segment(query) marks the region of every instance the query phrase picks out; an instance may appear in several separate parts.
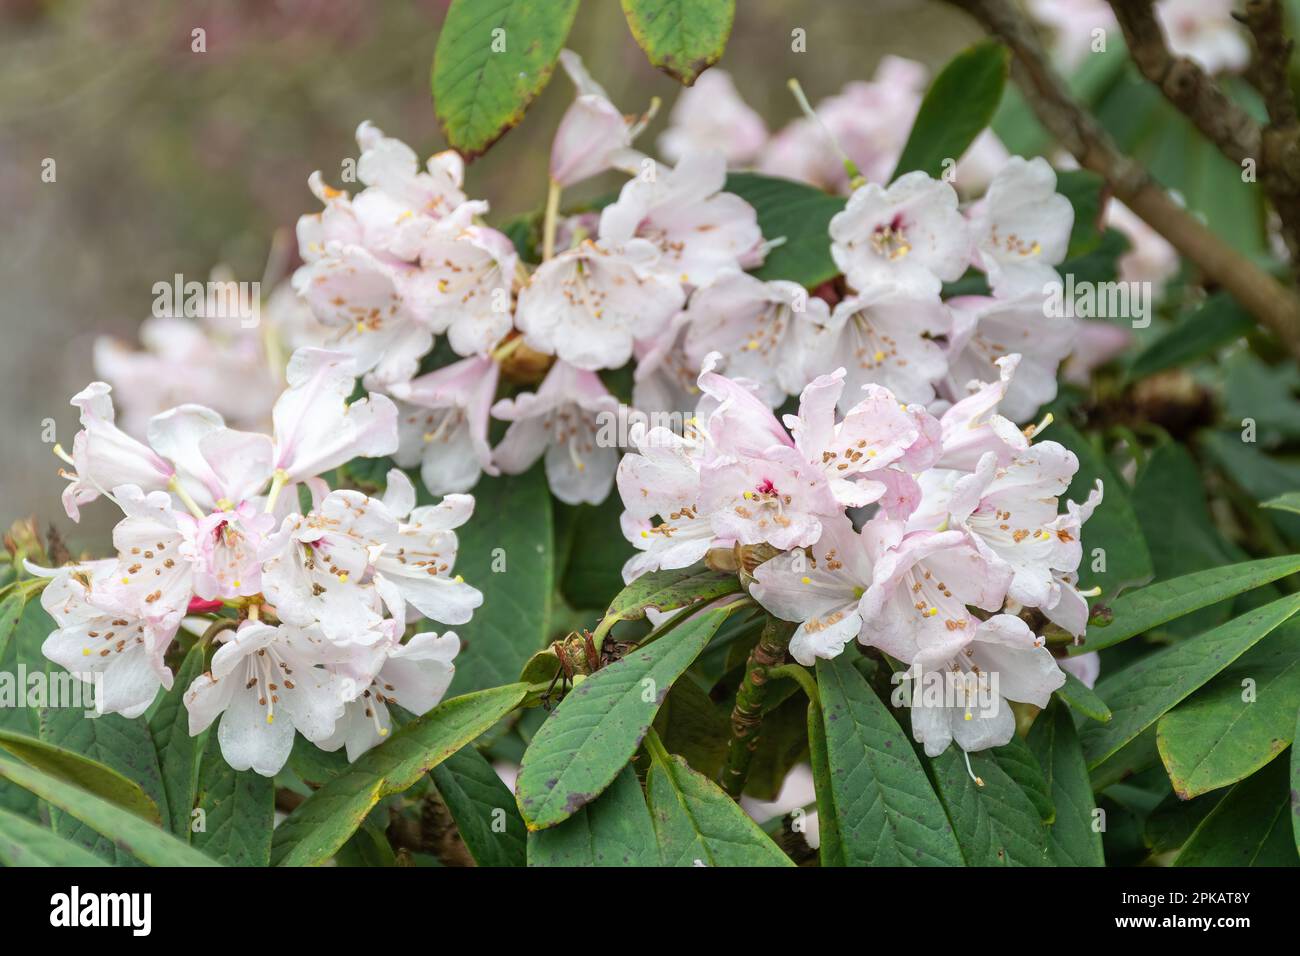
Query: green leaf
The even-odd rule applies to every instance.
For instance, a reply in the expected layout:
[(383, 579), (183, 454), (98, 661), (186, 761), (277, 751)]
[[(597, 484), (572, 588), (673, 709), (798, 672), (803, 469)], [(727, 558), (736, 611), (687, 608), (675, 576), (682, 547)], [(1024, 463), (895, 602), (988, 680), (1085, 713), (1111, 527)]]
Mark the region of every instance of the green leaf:
[(519, 807), (529, 829), (543, 829), (560, 823), (602, 792), (634, 755), (673, 682), (688, 668), (733, 609), (735, 605), (701, 611), (648, 645), (628, 653), (624, 658), (592, 674), (575, 686), (541, 727), (523, 757), (516, 789)]
[(662, 865), (656, 835), (648, 808), (634, 769), (628, 764), (599, 797), (581, 808), (559, 825), (543, 830), (529, 832), (527, 836), (527, 857), (529, 866), (546, 867), (653, 867)]
[(11, 638), (21, 620), (26, 603), (26, 595), (16, 590), (7, 595), (0, 604), (0, 660), (2, 660), (6, 651)]
[(1291, 492), (1261, 503), (1261, 507), (1282, 510), (1300, 514), (1300, 492)]
[(1197, 309), (1176, 323), (1163, 334), (1151, 341), (1135, 359), (1129, 369), (1129, 379), (1136, 380), (1174, 367), (1184, 367), (1210, 354), (1247, 334), (1254, 328), (1254, 319), (1226, 293), (1217, 293)]
[(1108, 722), (1112, 717), (1112, 712), (1102, 698), (1070, 672), (1063, 670), (1065, 677), (1065, 684), (1054, 693), (1075, 711), (1102, 723)]
[[(41, 646), (56, 626), (38, 600), (27, 600), (7, 647), (0, 652), (0, 674), (13, 676), (12, 680), (0, 681), (0, 728), (33, 737), (40, 734), (40, 704), (33, 701), (34, 706), (26, 706), (26, 696), (21, 693), (17, 677), (25, 671), (28, 675), (45, 673), (54, 666), (42, 655)], [(0, 780), (0, 806), (33, 820), (42, 820), (42, 812), (38, 801), (28, 791)]]
[(715, 778), (722, 768), (730, 732), (728, 714), (695, 679), (684, 679), (676, 682), (662, 705), (654, 723), (655, 728), (669, 751), (683, 757), (692, 766), (710, 778)]
[(183, 695), (204, 669), (205, 650), (201, 643), (196, 643), (186, 655), (175, 676), (172, 689), (160, 697), (148, 722), (156, 750), (170, 815), (169, 828), (176, 836), (189, 840), (191, 812), (194, 807), (204, 735), (189, 736), (188, 711), (184, 706)]
[(108, 865), (104, 860), (75, 843), (56, 834), (49, 829), (11, 812), (0, 808), (0, 865), (7, 867), (96, 867)]
[(1053, 858), (1060, 866), (1105, 866), (1100, 830), (1093, 830), (1095, 803), (1087, 769), (1073, 722), (1067, 709), (1059, 702), (1054, 702), (1034, 720), (1026, 741), (1045, 777), (1055, 810), (1055, 818), (1048, 830)]
[(195, 829), (191, 837), (192, 844), (226, 866), (269, 866), (274, 818), (275, 787), (273, 780), (252, 771), (237, 771), (230, 767), (222, 755), (217, 733), (208, 734), (206, 749), (203, 753), (197, 791), (197, 809), (202, 811), (203, 830)]
[(1034, 753), (1020, 737), (1014, 735), (1008, 743), (989, 751), (999, 766), (1019, 787), (1034, 806), (1044, 824), (1054, 824), (1056, 812), (1048, 781)]
[(601, 505), (568, 506), (556, 501), (556, 538), (561, 541), (568, 537), (573, 543), (569, 548), (558, 548), (560, 554), (568, 551), (560, 582), (561, 594), (571, 607), (579, 609), (604, 609), (624, 587), (621, 570), (626, 561), (637, 552), (621, 532), (620, 519), (623, 508), (619, 494), (610, 494)]
[(644, 50), (651, 64), (688, 86), (692, 85), (697, 76), (721, 57), (731, 30), (735, 12), (735, 0), (622, 0), (622, 8), (638, 45)]
[(1096, 769), (1170, 710), (1300, 610), (1300, 595), (1292, 595), (1274, 601), (1194, 638), (1187, 639), (1142, 658), (1099, 682), (1098, 690), (1113, 710), (1114, 718), (1107, 724), (1089, 724), (1081, 728), (1081, 739), (1090, 770)]
[(809, 702), (807, 720), (809, 748), (809, 759), (813, 776), (820, 837), (819, 862), (822, 867), (844, 866), (847, 858), (837, 820), (836, 807), (832, 790), (832, 774), (829, 761), (827, 740), (821, 708), (816, 702)]
[(1300, 623), (1285, 624), (1273, 638), (1252, 648), (1176, 708), (1163, 716), (1157, 726), (1157, 745), (1175, 791), (1183, 800), (1239, 782), (1279, 756), (1292, 742), (1296, 713), (1300, 705)]
[(1235, 785), (1201, 822), (1183, 847), (1173, 865), (1180, 867), (1296, 866), (1299, 862), (1293, 828), (1289, 818), (1293, 816), (1286, 761), (1278, 760), (1251, 777)]
[[(1074, 453), (1079, 461), (1079, 467), (1067, 492), (1067, 497), (1076, 501), (1084, 501), (1099, 478), (1104, 484), (1104, 498), (1082, 530), (1083, 560), (1078, 570), (1082, 590), (1101, 585), (1104, 594), (1113, 595), (1126, 586), (1150, 580), (1153, 571), (1145, 539), (1129, 498), (1128, 489), (1082, 435), (1068, 423), (1067, 413), (1059, 406), (1054, 410), (1055, 422), (1050, 426), (1051, 437)], [(1093, 572), (1094, 556), (1098, 547), (1103, 551), (1105, 571)]]
[(1102, 191), (1105, 184), (1103, 179), (1097, 174), (1087, 170), (1061, 170), (1056, 172), (1057, 182), (1056, 191), (1068, 199), (1073, 207), (1074, 217), (1071, 235), (1066, 255), (1066, 262), (1091, 253), (1101, 244), (1103, 232), (1099, 227), (1102, 210)]
[(514, 682), (528, 658), (548, 643), (555, 572), (550, 496), (541, 464), (519, 476), (484, 477), (475, 488), (475, 519), (458, 530), (459, 542), (455, 572), (489, 596), (470, 622), (455, 628), (463, 643), (450, 693), (455, 695)]
[(39, 739), (0, 729), (0, 748), (26, 763), (62, 780), (85, 789), (126, 810), (152, 823), (160, 822), (159, 808), (136, 782), (103, 763), (78, 753)]
[(117, 848), (144, 863), (153, 866), (217, 866), (216, 862), (154, 825), (110, 802), (37, 769), (7, 758), (0, 757), (0, 777), (26, 789), (111, 840)]
[(849, 652), (833, 660), (816, 661), (826, 747), (829, 793), (818, 792), (818, 810), (826, 802), (829, 813), (819, 813), (819, 819), (831, 819), (839, 840), (841, 857), (833, 861), (836, 866), (870, 866), (962, 865), (962, 855), (950, 824), (920, 762), (900, 726), (855, 667)]
[(983, 751), (969, 756), (971, 770), (980, 778), (981, 786), (972, 778), (960, 748), (954, 743), (939, 757), (929, 758), (938, 794), (946, 810), (966, 863), (972, 866), (1045, 866), (1051, 863), (1048, 835), (1039, 808), (1003, 767), (992, 751)]
[(1300, 749), (1294, 745), (1294, 740), (1300, 737), (1300, 710), (1297, 714), (1297, 724), (1293, 737), (1290, 761), (1291, 787), (1291, 816), (1297, 854), (1300, 855)]
[[(42, 740), (106, 765), (136, 783), (154, 804), (149, 817), (151, 822), (170, 820), (169, 811), (155, 749), (146, 721), (138, 719), (128, 719), (116, 714), (88, 718), (81, 709), (46, 707), (40, 713), (40, 733)], [(100, 837), (94, 829), (77, 822), (77, 818), (55, 812), (50, 815), (55, 831), (105, 853), (111, 852), (111, 844)]]
[(691, 768), (681, 757), (652, 751), (652, 762), (647, 779), (650, 812), (665, 864), (669, 866), (726, 866), (749, 867), (794, 865), (753, 820), (719, 786)]
[(1300, 570), (1300, 555), (1250, 561), (1189, 574), (1124, 594), (1109, 605), (1111, 620), (1109, 624), (1090, 623), (1084, 644), (1068, 648), (1071, 655), (1109, 647), (1200, 609), (1288, 576)]
[(275, 829), (272, 851), (273, 863), (283, 866), (315, 865), (326, 861), (357, 830), (380, 799), (407, 790), (426, 773), (494, 725), (525, 697), (527, 685), (513, 684), (448, 699), (429, 712), (407, 724), (316, 791)]
[(890, 181), (918, 169), (937, 179), (945, 170), (945, 160), (955, 163), (990, 122), (1001, 100), (1009, 67), (1009, 50), (999, 43), (991, 41), (978, 44), (958, 55), (938, 75), (926, 93), (904, 149)]
[[(1131, 499), (1149, 547), (1156, 581), (1161, 581), (1211, 568), (1221, 568), (1247, 556), (1224, 540), (1218, 531), (1210, 512), (1199, 466), (1184, 446), (1167, 441), (1155, 449), (1141, 468)], [(1168, 629), (1171, 634), (1181, 636), (1196, 634), (1222, 623), (1232, 614), (1231, 602), (1225, 601), (1181, 618)]]
[(432, 68), (431, 84), (437, 119), (448, 141), (468, 159), (484, 153), (500, 136), (519, 123), (528, 107), (548, 82), (575, 16), (579, 0), (453, 0), (439, 35)]
[(831, 218), (845, 208), (845, 198), (831, 195), (803, 183), (751, 173), (730, 173), (726, 181), (726, 191), (736, 194), (754, 207), (763, 236), (769, 241), (783, 237), (785, 242), (769, 251), (762, 266), (752, 271), (761, 280), (787, 280), (812, 288), (832, 279), (840, 273), (831, 256), (828, 230)]
[(643, 575), (627, 586), (613, 599), (605, 615), (606, 620), (634, 620), (644, 618), (649, 608), (664, 612), (706, 602), (740, 591), (738, 576), (694, 566), (686, 568), (656, 571)]
[(432, 770), (434, 784), (456, 823), (460, 834), (474, 861), (480, 866), (524, 866), (526, 862), (526, 829), (516, 807), (514, 796), (501, 780), (487, 759), (472, 746), (465, 746)]

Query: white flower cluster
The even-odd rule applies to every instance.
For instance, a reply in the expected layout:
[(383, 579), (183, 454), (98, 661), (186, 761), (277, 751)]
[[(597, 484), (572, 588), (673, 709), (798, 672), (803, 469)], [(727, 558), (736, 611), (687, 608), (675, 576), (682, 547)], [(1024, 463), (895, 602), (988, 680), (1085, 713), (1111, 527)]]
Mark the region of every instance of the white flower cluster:
[[(73, 399), (83, 423), (67, 459), (65, 509), (75, 521), (81, 506), (103, 495), (125, 515), (112, 532), (117, 557), (31, 572), (50, 578), (41, 602), (58, 626), (42, 646), (46, 657), (97, 687), (96, 711), (141, 716), (174, 678), (165, 656), (186, 620), (211, 631), (219, 644), (209, 666), (183, 693), (192, 736), (221, 718), (217, 732), (223, 756), (233, 768), (272, 776), (286, 763), (296, 731), (327, 751), (345, 747), (351, 760), (390, 733), (389, 703), (423, 714), (440, 700), (451, 680), (459, 641), (455, 633), (419, 633), (403, 644), (407, 623), (425, 617), (449, 625), (465, 624), (482, 601), (482, 594), (453, 575), (458, 528), (470, 517), (474, 502), (469, 495), (448, 495), (439, 505), (416, 507), (415, 489), (400, 470), (391, 471), (382, 501), (350, 490), (330, 491), (320, 475), (355, 457), (390, 455), (398, 445), (397, 408), (382, 394), (347, 402), (355, 386), (354, 360), (344, 353), (302, 348), (288, 362), (288, 387), (273, 404), (274, 435), (234, 430), (209, 407), (182, 404), (149, 420), (147, 445), (117, 428), (109, 386), (95, 382)], [(300, 511), (300, 488), (313, 505)]]
[(1007, 699), (1044, 706), (1066, 676), (1020, 612), (1029, 607), (1070, 634), (1083, 635), (1089, 614), (1085, 596), (1076, 588), (1081, 527), (1101, 500), (1100, 482), (1084, 504), (1069, 502), (1061, 515), (1058, 502), (1078, 469), (1077, 457), (1056, 442), (1029, 443), (1036, 429), (1020, 430), (997, 411), (1013, 384), (1019, 356), (999, 358), (1000, 378), (953, 405), (937, 419), (919, 405), (903, 405), (884, 387), (869, 384), (842, 416), (846, 379), (844, 369), (814, 379), (802, 392), (798, 412), (779, 422), (767, 406), (756, 383), (725, 378), (707, 367), (698, 380), (703, 397), (686, 437), (661, 428), (638, 433), (638, 452), (624, 457), (618, 471), (625, 534), (643, 550), (623, 570), (628, 581), (651, 570), (688, 567), (719, 548), (757, 556), (750, 593), (769, 613), (797, 623), (789, 651), (802, 664), (838, 656), (854, 638), (907, 664), (910, 678), (940, 677), (940, 689), (919, 683), (910, 698), (913, 734), (935, 756), (954, 740), (967, 752), (1008, 743), (1016, 727)]

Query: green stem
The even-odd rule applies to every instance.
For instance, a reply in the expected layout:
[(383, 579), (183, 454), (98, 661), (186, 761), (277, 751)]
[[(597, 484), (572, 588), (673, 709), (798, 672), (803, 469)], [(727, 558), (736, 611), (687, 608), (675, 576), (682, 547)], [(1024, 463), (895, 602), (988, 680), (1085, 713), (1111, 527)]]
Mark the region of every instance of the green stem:
[(558, 223), (558, 215), (562, 189), (559, 183), (551, 180), (549, 184), (544, 218), (543, 235), (543, 261), (548, 261), (555, 255), (555, 241)]
[(720, 780), (721, 787), (734, 799), (739, 799), (745, 785), (754, 753), (759, 743), (764, 707), (767, 698), (770, 669), (782, 664), (795, 625), (769, 616), (758, 641), (749, 657), (731, 716), (731, 736)]
[(801, 688), (812, 703), (820, 705), (819, 691), (814, 677), (808, 669), (799, 664), (792, 663), (770, 668), (766, 674), (770, 680), (785, 678), (793, 679)]

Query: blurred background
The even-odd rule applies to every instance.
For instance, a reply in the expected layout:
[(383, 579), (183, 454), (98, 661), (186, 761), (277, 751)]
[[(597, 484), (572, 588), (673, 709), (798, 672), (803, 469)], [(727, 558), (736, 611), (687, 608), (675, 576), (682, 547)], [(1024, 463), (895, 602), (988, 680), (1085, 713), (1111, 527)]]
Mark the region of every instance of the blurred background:
[[(57, 461), (40, 438), (45, 419), (55, 419), (58, 441), (70, 445), (78, 420), (67, 400), (93, 378), (92, 342), (108, 332), (131, 344), (153, 301), (153, 284), (178, 274), (201, 281), (221, 263), (242, 280), (262, 279), (276, 231), (288, 239), (297, 216), (320, 208), (305, 184), (313, 169), (338, 184), (342, 159), (358, 155), (353, 131), (366, 118), (425, 155), (446, 147), (435, 121), (427, 77), (447, 0), (357, 3), (346, 0), (100, 0), (91, 2), (0, 1), (0, 284), (4, 347), (0, 349), (0, 447), (6, 451), (0, 484), (7, 516), (36, 513), (67, 528), (58, 499)], [(837, 92), (848, 80), (869, 79), (884, 53), (913, 57), (934, 69), (981, 35), (975, 24), (946, 4), (921, 0), (744, 0), (721, 66), (732, 73), (743, 96), (776, 130), (798, 114), (785, 82), (796, 75), (814, 102)], [(467, 193), (490, 200), (496, 221), (541, 207), (545, 199), (548, 152), (557, 121), (573, 97), (573, 86), (559, 70), (523, 123), (467, 171)], [(665, 103), (641, 144), (652, 146), (681, 87), (649, 65), (631, 36), (616, 0), (586, 0), (569, 41), (625, 113), (643, 112), (655, 94)], [(111, 509), (90, 507), (71, 540), (88, 543), (109, 527)], [(595, 180), (565, 199), (608, 191), (615, 180)], [(806, 30), (808, 53), (790, 52), (794, 28)], [(206, 53), (191, 52), (192, 30), (206, 32)], [(54, 159), (55, 182), (41, 181), (45, 160)]]

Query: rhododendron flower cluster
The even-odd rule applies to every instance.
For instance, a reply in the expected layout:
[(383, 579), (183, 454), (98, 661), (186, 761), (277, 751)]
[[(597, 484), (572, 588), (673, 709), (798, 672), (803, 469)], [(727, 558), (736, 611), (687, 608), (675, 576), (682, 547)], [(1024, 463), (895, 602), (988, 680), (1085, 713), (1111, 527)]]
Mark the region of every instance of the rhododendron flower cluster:
[(1082, 526), (1102, 499), (1100, 484), (1084, 503), (1059, 502), (1079, 466), (1073, 453), (1053, 441), (1031, 442), (1037, 427), (1021, 430), (999, 412), (1013, 389), (1021, 358), (1013, 354), (997, 359), (998, 378), (951, 406), (937, 418), (920, 405), (904, 405), (885, 387), (868, 383), (846, 399), (844, 368), (816, 378), (802, 392), (797, 412), (778, 420), (762, 400), (759, 383), (723, 377), (707, 362), (698, 384), (703, 396), (685, 436), (660, 428), (641, 430), (618, 472), (624, 531), (641, 552), (627, 563), (623, 575), (630, 581), (650, 570), (685, 567), (729, 549), (741, 553), (741, 568), (754, 564), (749, 592), (770, 614), (799, 624), (788, 646), (800, 664), (839, 656), (853, 640), (875, 647), (908, 667), (908, 675), (956, 675), (957, 701), (937, 702), (919, 693), (910, 697), (913, 734), (933, 757), (955, 740), (966, 752), (1008, 743), (1015, 729), (1014, 715), (1003, 700), (975, 708), (976, 691), (992, 688), (1003, 698), (1043, 706), (1066, 678), (1037, 631), (1050, 624), (1079, 637), (1087, 626), (1087, 603), (1076, 586)]
[(408, 625), (423, 617), (444, 625), (465, 624), (483, 596), (454, 574), (458, 527), (470, 518), (474, 503), (469, 495), (449, 495), (436, 505), (416, 507), (416, 491), (400, 469), (391, 471), (383, 498), (329, 488), (322, 476), (352, 458), (388, 455), (398, 450), (398, 409), (378, 393), (350, 402), (358, 370), (352, 355), (306, 347), (294, 353), (287, 367), (288, 386), (274, 403), (272, 435), (234, 430), (212, 409), (188, 403), (151, 417), (143, 443), (117, 427), (110, 387), (97, 381), (73, 398), (83, 425), (73, 443), (63, 500), (69, 517), (78, 520), (81, 506), (105, 496), (124, 513), (112, 535), (117, 557), (30, 571), (51, 578), (40, 599), (58, 627), (43, 644), (44, 655), (84, 680), (98, 681), (97, 712), (140, 716), (175, 679), (170, 651), (185, 627), (216, 645), (209, 667), (183, 693), (192, 736), (216, 723), (221, 752), (232, 767), (274, 776), (288, 759), (296, 731), (326, 751), (345, 747), (351, 760), (384, 738), (392, 727), (391, 703), (418, 714), (433, 708), (450, 684), (459, 643), (453, 631), (417, 633), (404, 643)]

